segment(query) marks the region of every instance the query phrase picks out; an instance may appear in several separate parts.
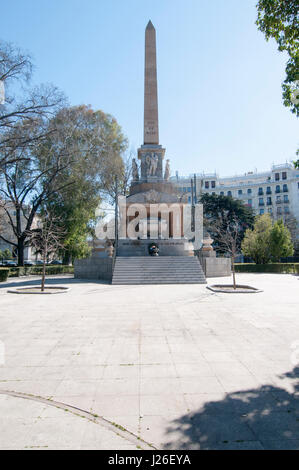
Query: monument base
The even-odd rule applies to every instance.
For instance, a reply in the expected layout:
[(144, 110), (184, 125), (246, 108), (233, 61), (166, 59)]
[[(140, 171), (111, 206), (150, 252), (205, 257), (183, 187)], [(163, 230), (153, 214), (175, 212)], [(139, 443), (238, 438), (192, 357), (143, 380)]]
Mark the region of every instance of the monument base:
[(120, 239), (118, 242), (117, 256), (124, 257), (149, 256), (149, 252), (148, 249), (150, 244), (154, 243), (158, 245), (159, 249), (159, 256), (194, 256), (194, 249), (193, 244), (184, 239), (142, 239), (138, 240), (124, 239)]
[(208, 257), (204, 257), (199, 255), (199, 259), (206, 278), (219, 277), (224, 277), (231, 276), (231, 258), (217, 258), (213, 256)]

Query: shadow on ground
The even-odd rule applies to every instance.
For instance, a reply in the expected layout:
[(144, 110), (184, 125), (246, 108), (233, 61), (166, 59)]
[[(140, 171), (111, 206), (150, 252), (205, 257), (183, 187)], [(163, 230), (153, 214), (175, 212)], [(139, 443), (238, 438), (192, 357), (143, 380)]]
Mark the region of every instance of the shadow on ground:
[(288, 383), (292, 383), (295, 393), (290, 393), (284, 389), (271, 385), (265, 385), (259, 388), (228, 394), (224, 400), (206, 403), (202, 408), (195, 412), (184, 415), (173, 421), (167, 430), (167, 442), (162, 448), (167, 449), (214, 449), (219, 450), (244, 449), (299, 449), (299, 388), (298, 384), (299, 366), (292, 371), (281, 376), (280, 379), (288, 379)]
[[(110, 283), (108, 281), (98, 280), (76, 279), (72, 277), (65, 276), (61, 277), (46, 277), (46, 285), (63, 285), (67, 284), (69, 285), (76, 284), (80, 284), (85, 283), (83, 284), (91, 283), (93, 284), (106, 285)], [(7, 288), (27, 286), (39, 286), (41, 283), (41, 278), (38, 276), (29, 279), (25, 278), (14, 278), (10, 281), (0, 283), (0, 289)]]

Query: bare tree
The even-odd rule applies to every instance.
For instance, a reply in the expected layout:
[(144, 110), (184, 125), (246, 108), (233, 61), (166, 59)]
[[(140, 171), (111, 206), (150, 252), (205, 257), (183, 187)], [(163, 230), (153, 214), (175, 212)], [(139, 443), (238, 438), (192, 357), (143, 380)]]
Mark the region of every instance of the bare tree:
[(30, 243), (34, 248), (36, 252), (41, 255), (43, 264), (41, 286), (41, 291), (45, 291), (46, 265), (51, 255), (55, 255), (62, 248), (63, 244), (62, 240), (65, 235), (65, 230), (61, 223), (60, 219), (49, 212), (45, 212), (40, 218), (39, 223), (39, 227), (31, 232), (30, 239)]
[(242, 230), (242, 226), (239, 220), (235, 218), (228, 217), (228, 214), (223, 213), (215, 222), (211, 223), (210, 228), (212, 229), (213, 233), (217, 235), (218, 246), (215, 248), (220, 251), (229, 254), (231, 257), (231, 263), (233, 278), (233, 286), (236, 290), (235, 267), (235, 259), (239, 252), (240, 248), (241, 236)]
[[(57, 88), (51, 85), (35, 87), (31, 89), (28, 87), (32, 73), (33, 66), (30, 56), (24, 53), (12, 44), (0, 40), (0, 81), (3, 87), (5, 95), (4, 101), (0, 106), (0, 168), (7, 163), (13, 162), (17, 158), (22, 156), (16, 154), (16, 148), (23, 148), (32, 141), (35, 142), (44, 136), (43, 129), (39, 127), (39, 132), (29, 136), (26, 132), (22, 133), (25, 129), (24, 122), (30, 125), (35, 121), (53, 116), (64, 103), (65, 99), (62, 94)], [(17, 126), (19, 124), (19, 132), (12, 137), (11, 130)]]
[(115, 205), (117, 195), (128, 196), (132, 178), (132, 170), (133, 158), (136, 152), (132, 149), (126, 153), (122, 156), (122, 160), (119, 165), (118, 168), (114, 169), (114, 179), (109, 178), (107, 182), (104, 186), (104, 190), (102, 191), (102, 195), (104, 199), (108, 197), (109, 202)]

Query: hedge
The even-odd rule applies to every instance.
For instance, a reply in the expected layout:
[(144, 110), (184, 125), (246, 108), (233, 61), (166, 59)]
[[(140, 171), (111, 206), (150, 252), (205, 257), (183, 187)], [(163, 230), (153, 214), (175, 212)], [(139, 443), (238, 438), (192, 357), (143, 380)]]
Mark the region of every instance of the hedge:
[(235, 264), (235, 271), (241, 273), (274, 273), (285, 274), (283, 273), (290, 274), (299, 274), (299, 263), (273, 263), (261, 265), (255, 264), (248, 264), (245, 263), (241, 264)]
[[(40, 275), (42, 274), (43, 266), (38, 265), (40, 266), (31, 266), (17, 267), (13, 267), (9, 268), (9, 277), (17, 277), (29, 275)], [(71, 274), (75, 273), (74, 272), (74, 267), (72, 266), (59, 265), (55, 265), (53, 266), (46, 266), (46, 275)]]
[(0, 282), (5, 282), (7, 280), (9, 273), (9, 269), (7, 268), (0, 268)]

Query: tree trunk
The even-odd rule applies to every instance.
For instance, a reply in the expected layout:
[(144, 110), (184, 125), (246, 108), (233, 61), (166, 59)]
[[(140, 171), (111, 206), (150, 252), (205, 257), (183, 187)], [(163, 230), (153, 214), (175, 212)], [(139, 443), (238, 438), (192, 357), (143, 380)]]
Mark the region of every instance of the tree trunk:
[(42, 276), (41, 287), (41, 291), (44, 292), (45, 286), (46, 267), (46, 257), (44, 254), (43, 259), (43, 265)]
[(232, 266), (233, 282), (233, 286), (235, 290), (236, 288), (236, 284), (235, 273), (235, 269), (234, 260), (232, 256)]
[(19, 238), (17, 243), (18, 245), (17, 252), (18, 250), (18, 266), (24, 266), (24, 240), (23, 238)]
[(63, 258), (63, 265), (69, 265), (71, 262), (71, 255), (69, 251), (70, 250), (65, 250)]

